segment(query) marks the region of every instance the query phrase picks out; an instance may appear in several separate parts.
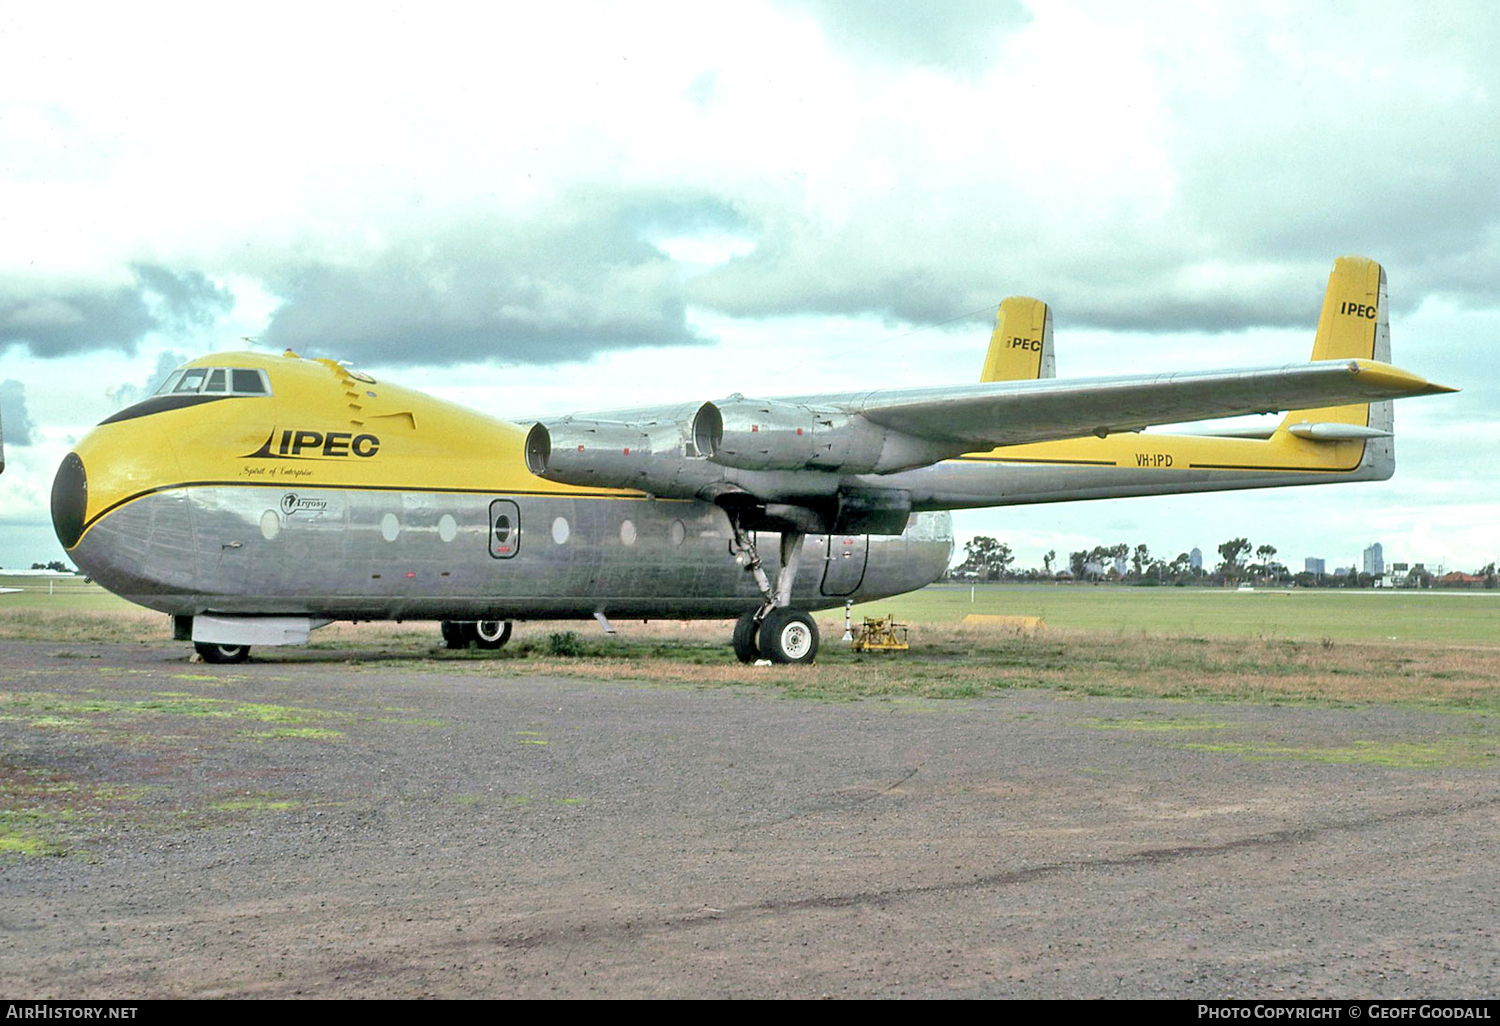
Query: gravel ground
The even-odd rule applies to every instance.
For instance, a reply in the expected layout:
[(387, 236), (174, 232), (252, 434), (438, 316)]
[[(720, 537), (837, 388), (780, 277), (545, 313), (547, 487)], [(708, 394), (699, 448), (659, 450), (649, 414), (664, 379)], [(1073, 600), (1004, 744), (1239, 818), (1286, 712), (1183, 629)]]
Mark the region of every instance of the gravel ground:
[(12, 998), (263, 997), (1494, 997), (1500, 969), (1495, 871), (1500, 725), (1484, 715), (1372, 706), (1346, 708), (1068, 698), (1039, 690), (979, 700), (794, 701), (761, 690), (490, 676), (483, 664), (394, 659), (364, 664), (304, 651), (231, 668), (188, 664), (180, 646), (0, 642), (0, 845), (34, 852), (0, 854), (0, 992)]

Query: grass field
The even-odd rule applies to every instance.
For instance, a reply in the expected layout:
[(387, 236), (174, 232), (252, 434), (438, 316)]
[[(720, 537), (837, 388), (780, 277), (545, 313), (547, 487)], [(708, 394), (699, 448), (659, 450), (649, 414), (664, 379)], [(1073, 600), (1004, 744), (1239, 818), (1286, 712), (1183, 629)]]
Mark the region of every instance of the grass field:
[[(433, 623), (336, 624), (317, 632), (308, 648), (258, 649), (260, 662), (340, 659), (354, 667), (391, 658), (413, 662), (436, 673), (497, 676), (546, 674), (710, 686), (750, 685), (778, 690), (789, 697), (914, 699), (975, 697), (1025, 687), (1077, 694), (1257, 701), (1412, 703), (1491, 716), (1500, 713), (1500, 595), (1486, 593), (1246, 592), (1212, 589), (1148, 589), (1072, 586), (994, 586), (975, 588), (947, 586), (855, 608), (854, 619), (890, 612), (911, 626), (912, 652), (858, 656), (841, 641), (841, 610), (818, 614), (824, 641), (816, 666), (767, 668), (741, 666), (728, 649), (729, 622), (620, 621), (618, 635), (606, 638), (592, 623), (521, 623), (508, 647), (495, 653), (445, 651)], [(0, 638), (57, 641), (59, 656), (77, 656), (82, 643), (163, 643), (169, 636), (167, 617), (130, 605), (80, 581), (58, 583), (49, 596), (45, 580), (19, 578), (26, 592), (0, 595)], [(961, 621), (968, 612), (1041, 616), (1048, 627), (1033, 634)]]
[[(1186, 638), (1247, 637), (1319, 641), (1424, 641), (1500, 647), (1500, 591), (1413, 591), (1332, 589), (1246, 592), (1216, 588), (1147, 588), (1071, 585), (980, 585), (971, 590), (968, 585), (935, 585), (921, 591), (855, 607), (854, 619), (892, 613), (902, 622), (923, 625), (957, 625), (968, 613), (1040, 616), (1051, 629), (1127, 632)], [(22, 588), (20, 593), (0, 594), (0, 634), (15, 611), (64, 614), (86, 612), (138, 614), (167, 632), (166, 617), (143, 610), (80, 578), (55, 579), (9, 576), (0, 571), (0, 588)], [(821, 621), (840, 616), (836, 609), (818, 614)]]
[(12, 575), (0, 570), (0, 589), (21, 589), (17, 592), (0, 594), (0, 612), (19, 609), (48, 609), (62, 611), (125, 611), (139, 608), (81, 577), (67, 577), (55, 578)]

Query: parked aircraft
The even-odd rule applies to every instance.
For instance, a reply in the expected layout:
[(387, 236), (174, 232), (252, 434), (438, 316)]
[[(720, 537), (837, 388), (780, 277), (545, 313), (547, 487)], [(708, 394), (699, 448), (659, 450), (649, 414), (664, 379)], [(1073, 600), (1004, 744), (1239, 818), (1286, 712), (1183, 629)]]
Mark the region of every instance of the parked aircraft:
[[(51, 512), (58, 537), (77, 565), (106, 588), (173, 617), (177, 635), (213, 662), (244, 660), (250, 646), (304, 643), (313, 629), (335, 620), (433, 619), (450, 645), (499, 647), (516, 619), (738, 617), (732, 640), (739, 659), (801, 664), (816, 657), (819, 631), (808, 611), (910, 591), (935, 580), (950, 562), (952, 508), (1381, 479), (1394, 471), (1390, 399), (1452, 391), (1390, 365), (1384, 272), (1373, 260), (1340, 258), (1333, 270), (1309, 363), (1259, 369), (1062, 380), (1052, 377), (1051, 317), (1044, 303), (1017, 299), (1003, 305), (980, 383), (942, 388), (852, 391), (767, 400), (738, 394), (711, 401), (575, 415), (520, 425), (410, 391), (328, 360), (238, 352), (198, 358), (173, 372), (155, 395), (104, 420), (65, 458), (54, 483)], [(1263, 438), (1141, 433), (1150, 425), (1292, 410)]]

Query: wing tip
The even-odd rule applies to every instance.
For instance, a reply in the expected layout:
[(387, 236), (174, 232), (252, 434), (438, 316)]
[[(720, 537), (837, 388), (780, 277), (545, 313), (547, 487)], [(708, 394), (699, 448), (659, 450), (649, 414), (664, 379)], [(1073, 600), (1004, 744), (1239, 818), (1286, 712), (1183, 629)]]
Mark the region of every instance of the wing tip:
[(1429, 381), (1421, 376), (1389, 364), (1373, 361), (1358, 359), (1349, 361), (1350, 371), (1376, 385), (1400, 393), (1402, 397), (1456, 393), (1461, 389)]

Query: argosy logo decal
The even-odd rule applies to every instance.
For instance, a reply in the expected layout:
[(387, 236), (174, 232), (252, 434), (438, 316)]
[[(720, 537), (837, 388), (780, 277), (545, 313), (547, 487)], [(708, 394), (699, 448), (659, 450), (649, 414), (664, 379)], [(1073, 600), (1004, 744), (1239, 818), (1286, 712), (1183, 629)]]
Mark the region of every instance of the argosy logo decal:
[(1366, 319), (1375, 319), (1377, 315), (1377, 304), (1366, 304), (1346, 301), (1341, 304), (1340, 313)]
[(375, 456), (380, 449), (380, 440), (374, 434), (345, 432), (322, 432), (310, 430), (285, 429), (278, 432), (273, 428), (267, 439), (259, 449), (240, 458), (302, 459), (331, 459), (352, 457), (367, 458)]
[(326, 499), (310, 498), (289, 492), (283, 495), (280, 505), (284, 515), (290, 516), (299, 512), (316, 513), (324, 513), (327, 509), (328, 503)]
[(1008, 339), (1007, 344), (1007, 348), (1019, 348), (1035, 352), (1040, 352), (1042, 347), (1041, 339), (1032, 339), (1019, 336), (1014, 336)]

